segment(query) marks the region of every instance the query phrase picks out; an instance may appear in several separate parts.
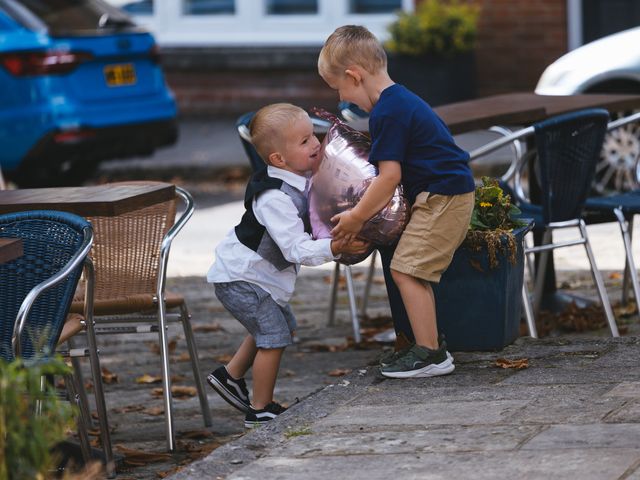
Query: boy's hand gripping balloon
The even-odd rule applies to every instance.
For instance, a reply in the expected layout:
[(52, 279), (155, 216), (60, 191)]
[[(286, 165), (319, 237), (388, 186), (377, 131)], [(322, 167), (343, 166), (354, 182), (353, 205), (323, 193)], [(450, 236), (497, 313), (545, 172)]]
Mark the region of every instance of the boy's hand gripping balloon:
[[(318, 164), (314, 166), (310, 183), (309, 202), (310, 221), (314, 238), (329, 238), (333, 225), (330, 220), (336, 214), (352, 208), (357, 204), (372, 181), (378, 173), (376, 167), (368, 162), (371, 143), (368, 136), (350, 127), (333, 115), (323, 110), (314, 109), (313, 113), (319, 117), (333, 122), (322, 143)], [(371, 251), (358, 255), (342, 255), (340, 262), (349, 265), (362, 261), (371, 253), (374, 245), (389, 245), (398, 240), (409, 218), (410, 211), (402, 192), (402, 187), (398, 186), (388, 204), (379, 212), (365, 223), (358, 237), (372, 243)]]

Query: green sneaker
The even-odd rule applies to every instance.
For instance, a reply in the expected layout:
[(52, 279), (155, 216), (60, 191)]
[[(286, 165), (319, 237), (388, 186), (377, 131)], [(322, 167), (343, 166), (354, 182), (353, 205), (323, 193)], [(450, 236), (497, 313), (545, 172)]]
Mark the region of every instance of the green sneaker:
[(380, 367), (384, 367), (393, 363), (399, 358), (407, 353), (415, 344), (411, 344), (403, 349), (397, 350), (392, 350), (384, 353), (380, 356), (379, 361)]
[[(396, 361), (399, 358), (405, 355), (416, 343), (412, 343), (404, 348), (396, 351), (394, 350), (389, 351), (382, 354), (379, 359), (379, 363), (380, 367), (384, 367), (389, 365)], [(446, 351), (446, 343), (444, 338), (444, 334), (440, 333), (438, 337), (438, 342), (441, 348), (443, 344)], [(446, 352), (447, 357), (453, 364), (454, 360), (452, 355), (447, 351)]]
[(393, 378), (406, 378), (429, 377), (449, 374), (454, 371), (455, 367), (452, 361), (447, 354), (446, 348), (446, 344), (443, 343), (438, 350), (431, 350), (425, 347), (414, 345), (404, 355), (399, 357), (392, 363), (381, 368), (381, 372), (383, 376)]

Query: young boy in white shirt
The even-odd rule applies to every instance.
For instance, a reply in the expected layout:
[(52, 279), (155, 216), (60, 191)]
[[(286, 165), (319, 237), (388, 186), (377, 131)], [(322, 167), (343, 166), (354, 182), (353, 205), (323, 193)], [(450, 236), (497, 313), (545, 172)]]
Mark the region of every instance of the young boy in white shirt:
[[(249, 332), (229, 363), (214, 370), (207, 378), (210, 385), (231, 405), (246, 413), (245, 427), (252, 427), (269, 421), (287, 409), (272, 400), (281, 357), (285, 347), (292, 343), (292, 333), (296, 327), (296, 321), (288, 302), (292, 295), (300, 265), (314, 266), (335, 260), (342, 253), (362, 253), (368, 246), (363, 242), (339, 242), (329, 239), (314, 240), (310, 233), (306, 193), (307, 175), (319, 155), (320, 144), (313, 132), (313, 127), (307, 112), (291, 104), (282, 103), (265, 106), (256, 113), (250, 125), (252, 143), (268, 168), (255, 173), (248, 184), (245, 196), (245, 212), (240, 222), (216, 248), (216, 259), (207, 275), (208, 282), (214, 283), (216, 295), (224, 306)], [(243, 376), (253, 366), (253, 398), (251, 402)]]

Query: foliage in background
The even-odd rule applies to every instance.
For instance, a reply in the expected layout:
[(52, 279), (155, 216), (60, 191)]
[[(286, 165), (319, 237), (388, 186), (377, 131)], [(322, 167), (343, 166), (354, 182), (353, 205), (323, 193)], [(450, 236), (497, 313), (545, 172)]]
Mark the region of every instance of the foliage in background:
[(482, 184), (476, 187), (474, 207), (465, 243), (469, 247), (475, 251), (479, 251), (483, 248), (487, 248), (489, 256), (489, 266), (494, 269), (498, 264), (497, 253), (502, 252), (508, 255), (509, 261), (514, 265), (516, 261), (517, 246), (512, 230), (527, 224), (514, 217), (521, 213), (517, 206), (512, 204), (510, 195), (504, 193), (497, 180), (487, 177), (482, 177)]
[[(59, 357), (25, 367), (21, 360), (9, 362), (0, 359), (0, 480), (17, 479), (44, 479), (50, 477), (57, 464), (57, 460), (51, 453), (52, 447), (65, 438), (67, 430), (72, 426), (73, 408), (69, 403), (59, 398), (56, 394), (54, 385), (47, 385), (41, 392), (41, 377), (51, 375), (65, 375), (71, 372), (69, 368)], [(37, 401), (41, 402), (41, 414), (35, 414)]]
[(426, 0), (418, 5), (415, 12), (400, 12), (397, 19), (388, 28), (392, 38), (384, 45), (388, 51), (399, 54), (418, 55), (432, 54), (446, 56), (450, 56), (472, 50), (475, 45), (479, 12), (479, 6), (455, 0), (444, 1), (440, 0)]

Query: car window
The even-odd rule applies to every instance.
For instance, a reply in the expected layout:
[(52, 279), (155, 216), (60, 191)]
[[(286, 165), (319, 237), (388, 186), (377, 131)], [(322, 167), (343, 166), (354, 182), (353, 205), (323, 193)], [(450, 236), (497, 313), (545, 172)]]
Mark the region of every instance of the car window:
[(5, 9), (19, 22), (28, 28), (37, 30), (41, 28), (34, 28), (39, 23), (45, 26), (51, 35), (62, 34), (70, 34), (88, 31), (119, 29), (136, 26), (126, 14), (101, 0), (0, 0), (0, 7)]

